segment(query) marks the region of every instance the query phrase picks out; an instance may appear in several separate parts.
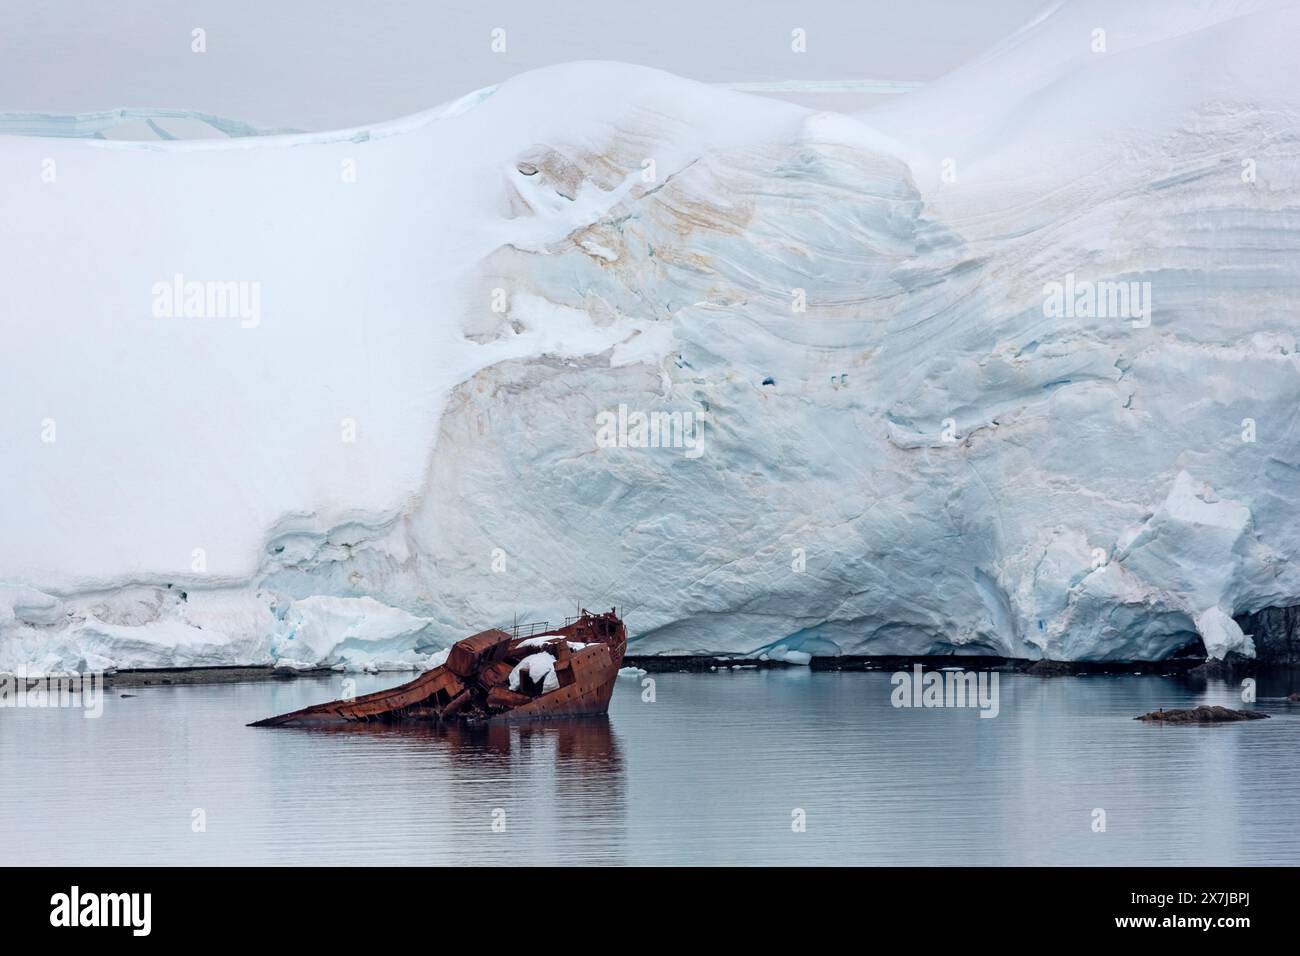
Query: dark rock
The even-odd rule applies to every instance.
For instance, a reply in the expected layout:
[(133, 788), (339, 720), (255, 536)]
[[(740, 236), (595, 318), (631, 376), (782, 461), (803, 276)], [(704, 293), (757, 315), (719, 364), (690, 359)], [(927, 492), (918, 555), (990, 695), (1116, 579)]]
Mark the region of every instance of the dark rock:
[(1255, 646), (1257, 659), (1262, 663), (1275, 664), (1300, 664), (1300, 606), (1285, 607), (1268, 607), (1251, 614), (1238, 616), (1234, 619), (1244, 633), (1251, 636)]
[(1216, 705), (1212, 706), (1202, 705), (1192, 709), (1159, 710), (1135, 717), (1134, 720), (1149, 721), (1158, 721), (1172, 723), (1212, 723), (1248, 720), (1267, 719), (1269, 715), (1256, 711), (1239, 711)]
[(1036, 661), (1027, 668), (1025, 672), (1032, 675), (1045, 677), (1068, 676), (1077, 672), (1078, 668), (1069, 662), (1043, 659)]
[(1288, 701), (1296, 703), (1300, 703), (1300, 692), (1293, 692), (1288, 695), (1287, 698)]
[(1217, 678), (1231, 681), (1255, 672), (1259, 662), (1255, 659), (1245, 657), (1235, 653), (1230, 653), (1222, 660), (1209, 659), (1189, 672), (1189, 676), (1198, 677)]

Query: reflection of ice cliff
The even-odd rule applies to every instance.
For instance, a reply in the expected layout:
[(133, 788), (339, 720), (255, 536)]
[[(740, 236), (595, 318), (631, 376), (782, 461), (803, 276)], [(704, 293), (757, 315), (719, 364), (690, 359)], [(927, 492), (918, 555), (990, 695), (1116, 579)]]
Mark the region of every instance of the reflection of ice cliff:
[[(7, 177), (5, 340), (16, 357), (3, 380), (5, 465), (0, 468), (0, 668), (258, 662), (417, 666), (431, 649), (513, 615), (559, 618), (578, 603), (627, 607), (634, 653), (753, 652), (776, 647), (815, 655), (968, 652), (1075, 659), (1160, 658), (1199, 638), (1213, 655), (1253, 650), (1232, 616), (1300, 602), (1300, 464), (1295, 306), (1300, 280), (1298, 69), (1286, 41), (1300, 26), (1294, 3), (1115, 3), (1062, 6), (959, 72), (863, 117), (821, 114), (628, 66), (596, 62), (544, 69), (412, 119), (346, 132), (147, 145), (11, 137), (0, 141), (6, 166), (35, 170), (30, 184)], [(260, 282), (261, 320), (153, 317), (148, 289), (180, 273), (200, 280)], [(620, 408), (706, 416), (701, 451), (597, 442), (597, 416)], [(1149, 317), (1088, 306), (1044, 314), (1045, 286), (1150, 282)], [(55, 161), (57, 181), (40, 183), (43, 159)]]

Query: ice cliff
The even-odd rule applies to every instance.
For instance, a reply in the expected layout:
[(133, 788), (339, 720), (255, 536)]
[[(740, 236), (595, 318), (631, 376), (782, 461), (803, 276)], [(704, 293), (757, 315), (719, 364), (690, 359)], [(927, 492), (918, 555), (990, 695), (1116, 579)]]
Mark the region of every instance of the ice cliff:
[(0, 135), (4, 362), (0, 475), (0, 670), (246, 663), (414, 668), (451, 641), (487, 626), (617, 605), (626, 610), (634, 654), (982, 654), (1079, 660), (1163, 658), (1199, 641), (1210, 656), (1255, 652), (1235, 618), (1300, 603), (1300, 363), (1296, 342), (1300, 263), (1300, 66), (1290, 45), (1300, 22), (1295, 2), (1102, 2), (1054, 6), (994, 50), (951, 75), (862, 116), (820, 113), (631, 66), (586, 62), (537, 71), (418, 116), (344, 132), (137, 141)]

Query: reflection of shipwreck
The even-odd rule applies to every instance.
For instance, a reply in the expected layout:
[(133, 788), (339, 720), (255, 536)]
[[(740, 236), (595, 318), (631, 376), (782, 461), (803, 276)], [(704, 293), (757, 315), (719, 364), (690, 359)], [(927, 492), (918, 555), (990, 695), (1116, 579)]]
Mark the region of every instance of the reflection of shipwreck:
[(444, 663), (399, 686), (348, 700), (331, 701), (256, 722), (249, 726), (296, 726), (354, 721), (433, 720), (480, 720), (594, 715), (606, 712), (626, 647), (626, 628), (614, 611), (594, 615), (584, 610), (554, 630), (546, 623), (517, 626), (508, 631), (493, 628), (453, 644)]

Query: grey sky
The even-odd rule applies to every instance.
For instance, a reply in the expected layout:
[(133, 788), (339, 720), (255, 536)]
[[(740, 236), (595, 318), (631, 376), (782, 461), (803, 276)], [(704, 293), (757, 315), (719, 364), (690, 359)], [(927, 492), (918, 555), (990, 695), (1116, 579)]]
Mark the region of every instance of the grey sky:
[[(627, 0), (489, 0), (356, 2), (335, 0), (53, 0), (0, 6), (0, 111), (84, 112), (124, 106), (189, 108), (270, 125), (312, 129), (346, 127), (411, 113), (541, 65), (579, 59), (614, 59), (654, 66), (700, 80), (732, 83), (782, 80), (930, 80), (984, 49), (1029, 19), (1045, 0), (803, 0), (797, 3), (774, 0), (660, 0), (638, 4)], [(879, 97), (849, 93), (781, 94), (819, 108), (860, 108)], [(491, 29), (507, 30), (508, 52), (499, 55), (488, 49)], [(792, 29), (807, 30), (808, 52), (796, 55), (789, 49)], [(192, 28), (207, 29), (207, 52), (199, 56), (190, 50)]]

